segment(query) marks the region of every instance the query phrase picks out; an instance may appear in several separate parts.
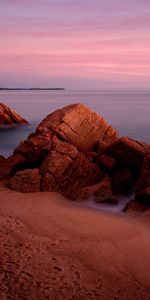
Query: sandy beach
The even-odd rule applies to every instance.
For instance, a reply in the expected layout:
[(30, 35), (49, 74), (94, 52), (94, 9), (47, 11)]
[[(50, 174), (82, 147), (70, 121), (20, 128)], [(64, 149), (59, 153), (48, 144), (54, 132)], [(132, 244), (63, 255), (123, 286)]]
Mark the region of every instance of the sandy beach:
[(132, 217), (129, 215), (119, 215), (102, 212), (87, 208), (81, 207), (79, 203), (70, 202), (66, 200), (61, 196), (55, 193), (39, 193), (23, 194), (9, 190), (1, 186), (0, 193), (0, 299), (11, 299), (15, 300), (20, 299), (40, 300), (49, 299), (55, 300), (70, 299), (134, 299), (138, 300), (150, 298), (150, 257), (149, 253), (150, 245), (150, 238), (149, 233), (150, 223), (148, 214), (144, 216), (140, 215)]

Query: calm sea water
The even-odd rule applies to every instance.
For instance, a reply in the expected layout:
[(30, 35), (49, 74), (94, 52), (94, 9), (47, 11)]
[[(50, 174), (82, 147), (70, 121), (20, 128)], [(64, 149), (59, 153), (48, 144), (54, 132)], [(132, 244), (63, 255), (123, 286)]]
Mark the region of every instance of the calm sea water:
[(29, 121), (30, 126), (26, 126), (16, 129), (6, 129), (0, 131), (0, 154), (7, 157), (11, 154), (14, 148), (18, 145), (19, 141), (25, 139), (36, 127), (43, 118), (48, 114), (59, 108), (72, 103), (83, 103), (87, 105), (92, 109), (103, 116), (111, 125), (118, 129), (120, 136), (129, 136), (135, 139), (143, 140), (148, 143), (150, 143), (150, 93), (131, 93), (127, 92), (123, 93), (115, 92), (84, 92), (62, 91), (0, 91), (0, 101), (11, 107)]

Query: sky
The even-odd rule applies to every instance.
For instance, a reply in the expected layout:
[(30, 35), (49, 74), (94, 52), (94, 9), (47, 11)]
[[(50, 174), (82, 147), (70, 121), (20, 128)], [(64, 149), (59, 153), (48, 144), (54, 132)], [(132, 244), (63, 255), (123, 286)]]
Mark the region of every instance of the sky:
[(84, 90), (150, 90), (150, 0), (0, 0), (0, 87), (63, 87), (67, 89)]

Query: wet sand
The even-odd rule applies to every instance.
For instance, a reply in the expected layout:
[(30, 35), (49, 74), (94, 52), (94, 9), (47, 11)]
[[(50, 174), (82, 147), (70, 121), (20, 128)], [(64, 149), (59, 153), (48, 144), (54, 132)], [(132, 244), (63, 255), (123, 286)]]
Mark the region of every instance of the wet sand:
[(65, 200), (62, 196), (54, 193), (45, 193), (23, 194), (8, 190), (0, 185), (0, 299), (27, 300), (40, 300), (49, 299), (53, 300), (76, 299), (80, 300), (97, 299), (133, 300), (150, 299), (150, 219), (148, 215), (138, 215), (133, 217), (126, 215), (118, 215), (97, 211), (93, 209), (81, 207), (80, 204), (76, 204)]

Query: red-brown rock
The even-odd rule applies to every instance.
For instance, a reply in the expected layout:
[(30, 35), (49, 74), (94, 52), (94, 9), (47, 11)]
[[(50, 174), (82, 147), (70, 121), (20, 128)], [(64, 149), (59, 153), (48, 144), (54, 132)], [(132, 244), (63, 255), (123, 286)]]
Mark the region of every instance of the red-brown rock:
[(117, 131), (110, 126), (103, 118), (94, 112), (92, 112), (89, 108), (82, 104), (73, 104), (58, 110), (51, 114), (46, 117), (41, 123), (38, 128), (47, 128), (61, 139), (75, 146), (82, 152), (87, 152), (93, 150), (94, 146), (99, 141), (103, 141), (108, 144), (112, 143), (112, 141), (116, 140), (117, 136)]
[[(38, 168), (41, 176), (40, 183), (40, 191), (56, 191), (61, 193), (65, 196), (72, 199), (78, 198), (78, 195), (83, 187), (94, 185), (101, 181), (103, 174), (94, 162), (99, 154), (95, 152), (94, 148), (100, 143), (106, 146), (113, 141), (117, 139), (117, 132), (101, 117), (82, 104), (74, 104), (60, 109), (49, 115), (43, 120), (34, 133), (30, 135), (26, 141), (21, 142), (19, 146), (14, 151), (14, 155), (10, 158), (7, 159), (5, 164), (1, 169), (1, 174), (5, 174), (4, 177), (8, 177), (14, 175), (13, 179), (9, 181), (11, 188), (17, 189), (16, 185), (18, 183), (20, 192), (22, 186), (22, 191), (33, 191), (31, 187), (32, 177), (31, 171), (25, 172), (25, 169), (29, 169)], [(20, 157), (20, 161), (16, 162), (16, 157)], [(29, 173), (29, 182), (25, 178)], [(22, 177), (26, 181), (24, 188)], [(19, 176), (20, 174), (21, 180), (22, 184), (19, 183)], [(17, 171), (21, 171), (23, 173), (15, 174)]]
[(129, 137), (122, 137), (124, 138), (120, 138), (115, 142), (111, 144), (111, 145), (106, 148), (105, 153), (106, 154), (116, 160), (118, 165), (122, 167), (126, 167), (130, 169), (134, 173), (135, 177), (135, 179), (137, 179), (141, 171), (144, 159), (144, 156), (146, 152), (147, 148), (144, 144), (133, 140), (128, 138)]
[(0, 103), (0, 127), (4, 125), (10, 125), (23, 124), (21, 125), (25, 124), (27, 124), (29, 123), (18, 114), (7, 106), (2, 103)]
[(5, 159), (1, 162), (0, 171), (0, 180), (5, 179), (14, 175), (18, 170), (22, 169), (23, 166), (25, 162), (24, 156), (23, 158), (21, 155), (16, 154), (9, 157), (10, 158)]
[(25, 169), (27, 170), (19, 171), (8, 181), (8, 187), (12, 189), (17, 191), (26, 193), (31, 192), (38, 192), (40, 189), (40, 184), (41, 176), (38, 169)]
[(71, 199), (77, 198), (78, 194), (83, 186), (89, 186), (95, 184), (101, 180), (103, 175), (96, 165), (90, 160), (78, 151), (76, 147), (65, 142), (61, 141), (55, 137), (53, 140), (52, 148), (45, 158), (42, 165), (41, 164), (40, 171), (42, 176), (41, 185), (41, 191), (54, 191), (60, 192), (65, 196)]
[(14, 154), (18, 154), (24, 157), (29, 166), (39, 166), (45, 155), (49, 152), (51, 148), (51, 144), (53, 135), (49, 132), (49, 130), (43, 128), (42, 130), (38, 130), (37, 132), (30, 135), (29, 136), (27, 140), (21, 142), (19, 146), (14, 150)]
[(101, 167), (99, 168), (103, 168), (107, 171), (110, 171), (111, 170), (115, 167), (116, 163), (116, 160), (115, 159), (108, 156), (104, 154), (104, 155), (99, 156), (96, 162), (97, 162), (97, 164)]
[(99, 187), (98, 191), (95, 192), (95, 197), (96, 195), (95, 201), (98, 203), (110, 203), (114, 204), (118, 203), (117, 197), (113, 194), (112, 187), (112, 185), (110, 177), (106, 175), (101, 182), (99, 186)]

